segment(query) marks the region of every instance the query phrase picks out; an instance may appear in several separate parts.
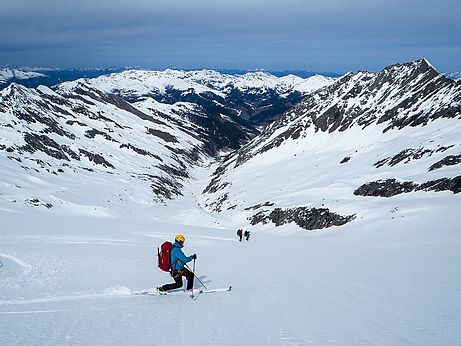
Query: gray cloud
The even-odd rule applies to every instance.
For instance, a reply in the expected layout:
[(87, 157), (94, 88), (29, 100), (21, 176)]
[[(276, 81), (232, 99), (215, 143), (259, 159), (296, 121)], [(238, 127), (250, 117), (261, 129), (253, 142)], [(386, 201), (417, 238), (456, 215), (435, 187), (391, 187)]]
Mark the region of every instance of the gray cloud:
[(322, 1), (280, 0), (225, 1), (219, 0), (165, 0), (73, 1), (51, 0), (0, 0), (0, 64), (21, 65), (83, 66), (106, 65), (141, 65), (147, 67), (176, 66), (180, 67), (263, 68), (307, 68), (315, 70), (332, 70), (341, 72), (357, 68), (375, 70), (394, 62), (426, 57), (441, 70), (461, 70), (461, 26), (460, 21), (461, 3), (450, 0), (405, 1), (387, 0), (326, 0)]

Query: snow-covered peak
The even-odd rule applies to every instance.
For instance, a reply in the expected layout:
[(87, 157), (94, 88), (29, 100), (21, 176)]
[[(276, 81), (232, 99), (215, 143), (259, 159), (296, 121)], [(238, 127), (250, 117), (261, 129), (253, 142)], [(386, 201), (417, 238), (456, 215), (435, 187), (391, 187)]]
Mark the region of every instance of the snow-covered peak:
[(424, 58), (418, 61), (422, 62), (420, 63), (423, 64), (429, 68), (436, 70), (436, 68), (430, 63), (428, 59)]
[(29, 103), (32, 100), (39, 100), (40, 97), (36, 90), (13, 82), (13, 83), (9, 84), (5, 89), (0, 90), (0, 103), (4, 103), (8, 102), (12, 107), (18, 107), (25, 103)]
[(406, 78), (419, 77), (423, 75), (423, 74), (438, 75), (437, 71), (427, 59), (418, 60), (400, 64), (395, 64), (384, 68), (381, 74), (385, 74), (390, 77), (401, 78)]
[[(336, 79), (331, 77), (326, 77), (319, 75), (315, 75), (307, 78), (302, 78), (298, 79), (292, 78), (295, 83), (292, 88), (306, 94), (317, 90), (332, 84)], [(298, 76), (293, 76), (296, 77)]]

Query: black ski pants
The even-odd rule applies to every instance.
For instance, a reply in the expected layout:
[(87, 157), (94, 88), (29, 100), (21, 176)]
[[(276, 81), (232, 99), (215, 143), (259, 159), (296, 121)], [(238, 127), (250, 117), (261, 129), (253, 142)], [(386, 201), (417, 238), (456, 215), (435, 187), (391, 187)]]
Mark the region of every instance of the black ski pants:
[(166, 284), (162, 286), (162, 290), (166, 291), (178, 288), (180, 288), (183, 286), (183, 282), (182, 278), (183, 276), (187, 278), (187, 290), (193, 289), (194, 275), (191, 271), (186, 268), (185, 268), (181, 270), (172, 270), (170, 275), (174, 278), (175, 282), (176, 283)]

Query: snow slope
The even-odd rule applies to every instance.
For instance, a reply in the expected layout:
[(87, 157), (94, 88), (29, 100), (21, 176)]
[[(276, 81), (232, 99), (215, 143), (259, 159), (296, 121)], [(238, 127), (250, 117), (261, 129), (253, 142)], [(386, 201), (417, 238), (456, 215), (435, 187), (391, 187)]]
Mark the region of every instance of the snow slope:
[[(0, 92), (0, 170), (2, 174), (0, 202), (0, 208), (15, 209), (17, 205), (25, 205), (50, 208), (59, 213), (72, 211), (76, 205), (86, 205), (87, 213), (106, 213), (105, 209), (124, 212), (160, 201), (181, 193), (181, 181), (188, 177), (187, 167), (201, 161), (203, 143), (194, 132), (194, 126), (177, 114), (166, 122), (164, 117), (169, 115), (159, 112), (145, 114), (122, 100), (109, 95), (99, 94), (97, 90), (80, 87), (81, 94), (75, 93), (61, 95), (44, 86), (35, 89), (13, 84)], [(99, 194), (89, 194), (95, 188)]]
[[(62, 345), (148, 345), (157, 344), (180, 345), (350, 345), (431, 344), (456, 345), (461, 337), (461, 277), (458, 266), (461, 241), (456, 213), (460, 204), (446, 204), (443, 197), (434, 194), (434, 205), (422, 212), (412, 201), (395, 201), (391, 204), (400, 206), (393, 219), (374, 221), (365, 218), (336, 230), (317, 232), (300, 232), (298, 227), (284, 225), (284, 231), (253, 232), (249, 242), (238, 243), (234, 227), (228, 227), (226, 220), (212, 217), (194, 206), (192, 194), (174, 202), (170, 207), (152, 206), (142, 217), (130, 218), (121, 217), (57, 216), (34, 209), (23, 213), (0, 211), (2, 223), (0, 259), (4, 265), (0, 270), (0, 344), (7, 345), (55, 344)], [(131, 293), (172, 281), (169, 276), (155, 268), (156, 246), (178, 233), (186, 234), (185, 254), (198, 253), (196, 272), (208, 287), (224, 287), (232, 283), (232, 292), (201, 295), (194, 302), (186, 296), (138, 296)], [(206, 179), (206, 169), (197, 174), (197, 183), (188, 191), (199, 191)], [(444, 219), (444, 227), (440, 227), (438, 219)]]

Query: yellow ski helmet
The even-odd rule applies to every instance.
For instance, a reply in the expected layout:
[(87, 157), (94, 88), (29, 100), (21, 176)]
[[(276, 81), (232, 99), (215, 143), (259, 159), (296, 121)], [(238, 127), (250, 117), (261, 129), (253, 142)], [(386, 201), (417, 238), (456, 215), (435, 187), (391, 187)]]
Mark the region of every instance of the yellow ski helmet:
[(179, 234), (179, 235), (176, 236), (175, 239), (176, 242), (184, 243), (185, 242), (185, 238), (184, 235)]

